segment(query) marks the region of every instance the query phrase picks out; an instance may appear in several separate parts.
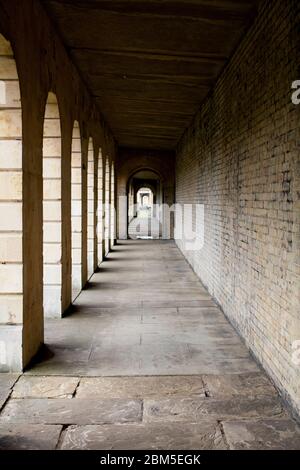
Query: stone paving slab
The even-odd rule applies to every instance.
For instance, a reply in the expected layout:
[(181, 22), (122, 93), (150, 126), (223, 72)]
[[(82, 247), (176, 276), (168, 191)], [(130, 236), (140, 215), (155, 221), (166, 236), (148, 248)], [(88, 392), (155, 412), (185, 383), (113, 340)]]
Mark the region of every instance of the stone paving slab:
[(245, 421), (237, 420), (223, 423), (223, 428), (225, 433), (225, 437), (230, 449), (235, 450), (300, 450), (300, 427), (291, 419), (265, 419), (267, 420)]
[(0, 416), (0, 426), (5, 423), (10, 424), (14, 423), (45, 424), (110, 424), (115, 423), (138, 422), (142, 420), (142, 402), (139, 400), (125, 400), (117, 399), (111, 400), (89, 399), (10, 399)]
[(5, 425), (1, 424), (0, 431), (0, 450), (53, 450), (56, 448), (62, 428), (60, 425), (30, 425), (26, 424), (22, 425)]
[(139, 450), (177, 450), (200, 449), (225, 449), (226, 447), (223, 437), (217, 422), (209, 422), (203, 421), (197, 425), (190, 424), (186, 425), (181, 423), (139, 424), (103, 426), (70, 426), (64, 434), (61, 448), (64, 450), (73, 450), (77, 449), (88, 450)]
[(223, 398), (237, 396), (252, 396), (263, 395), (271, 397), (277, 397), (278, 394), (275, 388), (265, 374), (261, 372), (256, 373), (217, 375), (204, 375), (203, 378), (207, 395), (214, 398)]
[(12, 398), (72, 398), (73, 395), (79, 382), (79, 378), (75, 377), (67, 377), (59, 376), (61, 377), (51, 376), (22, 376), (18, 381), (14, 387), (12, 395)]
[(102, 397), (102, 399), (107, 398), (142, 398), (172, 396), (205, 396), (205, 392), (203, 382), (201, 376), (158, 376), (144, 377), (114, 377), (92, 378), (82, 378), (76, 393), (76, 398)]
[[(14, 388), (13, 397), (8, 400), (0, 415), (0, 429), (5, 431), (2, 440), (4, 448), (55, 448), (62, 425), (64, 425), (59, 443), (63, 448), (118, 449), (144, 448), (155, 449), (200, 449), (223, 448), (229, 444), (231, 448), (280, 448), (297, 447), (299, 430), (283, 410), (275, 390), (261, 371), (232, 327), (179, 253), (173, 242), (166, 244), (135, 244), (124, 243), (124, 252), (113, 252), (77, 300), (72, 314), (63, 319), (46, 320), (45, 331), (49, 354), (21, 377)], [(11, 391), (10, 384), (5, 389), (8, 397)]]
[[(164, 246), (160, 242), (156, 244), (134, 245), (129, 242), (113, 251), (108, 260), (102, 263), (100, 271), (93, 276), (88, 288), (83, 291), (77, 299), (73, 314), (61, 320), (45, 321), (46, 341), (53, 356), (31, 368), (29, 375), (105, 376), (141, 376), (152, 375), (157, 376), (170, 375), (230, 374), (259, 371), (257, 366), (234, 330), (179, 252), (173, 242)], [(139, 282), (126, 277), (126, 273), (132, 274), (131, 268)], [(167, 273), (167, 279), (157, 282), (161, 275)], [(194, 282), (186, 282), (186, 276), (193, 278)]]
[(155, 296), (153, 300), (146, 300), (142, 302), (143, 307), (148, 308), (153, 308), (176, 307), (194, 307), (196, 306), (209, 308), (209, 307), (213, 308), (217, 305), (212, 301), (214, 300), (193, 300), (178, 298), (178, 300), (172, 298), (169, 300), (155, 300)]
[(21, 374), (0, 373), (0, 409), (2, 408), (10, 394), (13, 386), (18, 379), (20, 375)]
[(201, 421), (205, 416), (211, 419), (223, 420), (227, 419), (246, 418), (256, 418), (278, 416), (282, 413), (282, 407), (279, 399), (267, 396), (256, 398), (240, 398), (217, 400), (209, 398), (167, 398), (158, 400), (146, 399), (144, 402), (144, 422), (163, 422), (172, 421), (189, 422), (193, 423)]

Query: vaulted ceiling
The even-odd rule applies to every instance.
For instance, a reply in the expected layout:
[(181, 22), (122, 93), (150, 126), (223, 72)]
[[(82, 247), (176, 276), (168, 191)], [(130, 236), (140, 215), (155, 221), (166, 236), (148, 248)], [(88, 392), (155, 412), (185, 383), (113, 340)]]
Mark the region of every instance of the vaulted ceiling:
[(120, 145), (130, 147), (165, 149), (173, 149), (215, 81), (256, 14), (258, 0), (51, 0), (41, 0), (54, 21), (67, 49), (94, 97)]

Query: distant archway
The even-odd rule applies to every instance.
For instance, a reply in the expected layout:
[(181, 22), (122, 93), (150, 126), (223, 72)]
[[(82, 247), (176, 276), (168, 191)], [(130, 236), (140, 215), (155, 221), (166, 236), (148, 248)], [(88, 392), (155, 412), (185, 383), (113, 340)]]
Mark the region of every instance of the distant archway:
[[(157, 239), (161, 237), (162, 233), (162, 215), (160, 210), (163, 200), (163, 191), (161, 177), (153, 170), (145, 168), (146, 169), (140, 169), (132, 174), (129, 179), (127, 184), (128, 204), (128, 237), (134, 239), (139, 238), (148, 239)], [(143, 207), (143, 199), (141, 199), (141, 193), (143, 197), (148, 197), (148, 208)]]

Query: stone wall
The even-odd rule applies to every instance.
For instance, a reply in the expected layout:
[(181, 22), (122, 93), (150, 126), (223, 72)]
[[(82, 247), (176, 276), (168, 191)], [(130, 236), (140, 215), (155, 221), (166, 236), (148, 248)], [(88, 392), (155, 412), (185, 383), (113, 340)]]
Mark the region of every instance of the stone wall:
[[(16, 259), (7, 259), (7, 254), (12, 251), (7, 244), (1, 243), (0, 279), (0, 370), (19, 370), (26, 365), (38, 350), (43, 340), (43, 263), (42, 259), (43, 237), (43, 187), (42, 168), (44, 115), (47, 98), (50, 91), (56, 96), (59, 110), (61, 134), (61, 163), (60, 167), (61, 181), (61, 213), (59, 217), (61, 221), (61, 298), (62, 312), (69, 307), (72, 295), (71, 282), (71, 157), (72, 135), (75, 120), (79, 122), (82, 156), (82, 236), (82, 286), (87, 281), (87, 236), (88, 219), (87, 202), (89, 197), (87, 172), (88, 152), (88, 142), (92, 137), (95, 159), (94, 165), (95, 175), (88, 181), (97, 180), (97, 154), (108, 160), (111, 168), (115, 153), (115, 142), (109, 130), (77, 72), (40, 2), (31, 0), (21, 3), (17, 0), (0, 0), (0, 33), (10, 44), (13, 56), (7, 49), (1, 53), (0, 80), (10, 79), (10, 85), (0, 84), (7, 87), (9, 97), (13, 92), (12, 88), (18, 82), (21, 93), (19, 114), (15, 112), (16, 120), (5, 121), (12, 107), (12, 103), (1, 103), (0, 117), (2, 130), (10, 128), (14, 141), (9, 149), (7, 135), (1, 135), (0, 161), (1, 177), (7, 180), (8, 170), (16, 167), (20, 176), (19, 193), (13, 195), (14, 211), (7, 204), (7, 200), (0, 204), (0, 219), (7, 220), (8, 226), (0, 225), (0, 231), (14, 231), (20, 238), (19, 248), (15, 252)], [(92, 234), (97, 233), (95, 220)], [(9, 288), (1, 281), (6, 277)], [(8, 188), (4, 192), (8, 198)], [(92, 238), (89, 234), (89, 247)], [(99, 245), (95, 241), (95, 250)]]
[(287, 400), (300, 412), (300, 364), (296, 365), (295, 342), (300, 339), (299, 280), (299, 231), (300, 225), (299, 176), (300, 107), (291, 103), (291, 86), (293, 81), (300, 78), (299, 61), (299, 1), (276, 0), (261, 2), (258, 17), (235, 52), (212, 91), (178, 145), (176, 163), (176, 202), (204, 204), (204, 247), (199, 251), (186, 251), (184, 241), (177, 240), (178, 245), (200, 278), (242, 336), (250, 349), (272, 378)]

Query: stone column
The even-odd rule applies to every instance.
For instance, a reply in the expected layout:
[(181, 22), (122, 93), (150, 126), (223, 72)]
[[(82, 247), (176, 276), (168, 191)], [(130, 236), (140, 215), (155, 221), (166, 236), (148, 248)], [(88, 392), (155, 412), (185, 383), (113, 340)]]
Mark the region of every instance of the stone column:
[(111, 182), (111, 178), (110, 165), (109, 158), (107, 155), (106, 159), (105, 174), (105, 256), (107, 255), (110, 249), (110, 206)]
[(82, 240), (81, 244), (82, 248), (82, 288), (84, 288), (86, 284), (88, 278), (87, 263), (88, 250), (87, 249), (87, 227), (88, 219), (87, 214), (88, 216), (87, 207), (87, 175), (88, 153), (88, 142), (85, 138), (82, 142)]
[(104, 252), (104, 213), (105, 213), (103, 205), (105, 196), (104, 191), (104, 167), (102, 154), (102, 150), (100, 148), (98, 156), (98, 175), (97, 179), (98, 183), (97, 188), (98, 199), (97, 222), (97, 238), (98, 248), (97, 252), (98, 256), (98, 267), (103, 260)]
[(22, 114), (18, 76), (15, 62), (10, 44), (0, 35), (0, 59), (1, 63), (0, 72), (0, 371), (21, 370), (23, 365), (22, 336), (23, 310), (23, 206), (22, 200), (23, 196), (22, 149)]
[(111, 178), (111, 182), (110, 186), (111, 190), (110, 199), (111, 204), (110, 211), (110, 218), (111, 216), (110, 225), (110, 248), (112, 248), (115, 244), (116, 235), (115, 234), (115, 176), (114, 163), (112, 160), (111, 167), (111, 173), (110, 171)]
[(59, 112), (57, 101), (54, 93), (49, 93), (45, 111), (44, 126), (43, 151), (43, 249), (44, 271), (43, 275), (44, 285), (44, 313), (46, 317), (60, 317), (63, 311), (62, 300), (62, 157), (61, 128)]
[(92, 139), (89, 140), (88, 157), (87, 184), (88, 186), (87, 190), (88, 204), (88, 280), (94, 272), (95, 268), (95, 204), (95, 160), (93, 144)]
[(80, 292), (82, 288), (82, 163), (81, 146), (80, 131), (78, 122), (75, 122), (73, 131), (72, 142), (71, 171), (71, 206), (72, 228), (72, 300), (74, 300)]

